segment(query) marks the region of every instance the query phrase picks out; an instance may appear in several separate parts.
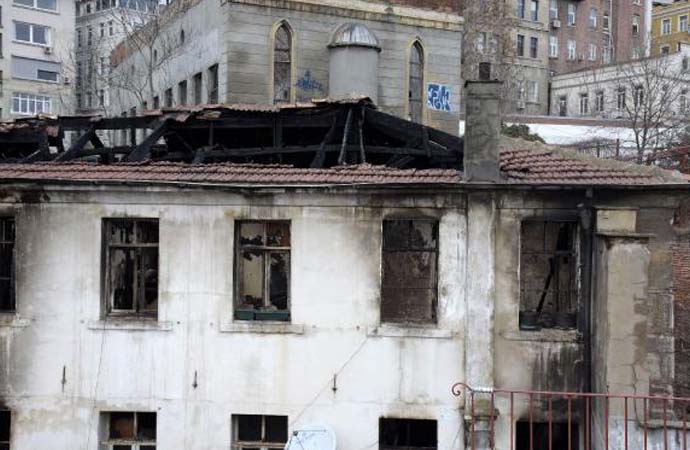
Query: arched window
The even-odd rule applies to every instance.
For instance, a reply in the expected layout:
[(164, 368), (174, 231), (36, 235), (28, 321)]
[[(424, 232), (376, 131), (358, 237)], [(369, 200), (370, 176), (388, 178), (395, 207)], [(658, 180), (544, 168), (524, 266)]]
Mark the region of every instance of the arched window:
[(291, 88), (292, 42), (292, 33), (287, 24), (283, 23), (275, 30), (274, 42), (273, 65), (274, 103), (287, 103), (291, 101)]
[(408, 102), (409, 114), (410, 120), (420, 123), (422, 122), (423, 103), (424, 93), (423, 79), (424, 67), (424, 53), (421, 45), (417, 40), (411, 47), (409, 61), (409, 74), (408, 87), (409, 91)]

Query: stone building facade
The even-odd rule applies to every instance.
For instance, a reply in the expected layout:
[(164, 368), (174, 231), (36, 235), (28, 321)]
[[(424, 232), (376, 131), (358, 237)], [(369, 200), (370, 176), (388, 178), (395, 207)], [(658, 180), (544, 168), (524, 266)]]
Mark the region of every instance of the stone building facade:
[(680, 44), (685, 43), (690, 43), (688, 35), (688, 22), (690, 15), (690, 2), (686, 1), (676, 1), (665, 4), (655, 5), (653, 9), (653, 14), (652, 33), (651, 38), (652, 46), (651, 50), (653, 55), (672, 53), (680, 51)]
[[(410, 2), (389, 3), (365, 1), (341, 2), (334, 0), (319, 3), (308, 0), (267, 1), (263, 0), (199, 0), (180, 7), (186, 12), (166, 18), (162, 32), (170, 43), (177, 39), (178, 48), (152, 72), (152, 90), (146, 87), (140, 96), (119, 88), (112, 91), (113, 113), (118, 114), (183, 104), (226, 103), (264, 104), (301, 102), (329, 96), (331, 77), (329, 73), (331, 49), (342, 45), (330, 45), (337, 29), (345, 24), (361, 25), (375, 39), (372, 45), (355, 40), (349, 45), (360, 49), (368, 46), (376, 49), (378, 63), (374, 71), (378, 76), (372, 92), (351, 92), (371, 96), (382, 110), (456, 133), (460, 101), (460, 68), (462, 19), (451, 2), (429, 2), (423, 6), (440, 5), (440, 10), (409, 6)], [(115, 66), (113, 77), (142, 77), (142, 59), (148, 55), (128, 49), (126, 45), (114, 55)], [(352, 76), (359, 74), (358, 63), (351, 64)], [(150, 50), (163, 54), (154, 44)]]

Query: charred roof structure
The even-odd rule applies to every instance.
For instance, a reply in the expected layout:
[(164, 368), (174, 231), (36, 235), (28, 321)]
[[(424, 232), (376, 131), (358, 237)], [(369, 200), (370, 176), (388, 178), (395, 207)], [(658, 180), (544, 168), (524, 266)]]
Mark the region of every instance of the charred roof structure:
[[(297, 104), (269, 106), (243, 105), (211, 105), (190, 109), (167, 109), (144, 112), (141, 116), (108, 118), (98, 116), (42, 117), (20, 120), (0, 126), (0, 159), (6, 163), (87, 161), (105, 164), (142, 161), (191, 163), (282, 164), (297, 168), (322, 168), (365, 163), (396, 168), (450, 168), (460, 170), (462, 166), (462, 138), (378, 111), (368, 99), (337, 100), (326, 100)], [(98, 135), (101, 130), (118, 130), (127, 134), (128, 145), (105, 147)], [(77, 132), (77, 137), (69, 147), (65, 147), (65, 132)], [(137, 135), (146, 136), (138, 142)]]

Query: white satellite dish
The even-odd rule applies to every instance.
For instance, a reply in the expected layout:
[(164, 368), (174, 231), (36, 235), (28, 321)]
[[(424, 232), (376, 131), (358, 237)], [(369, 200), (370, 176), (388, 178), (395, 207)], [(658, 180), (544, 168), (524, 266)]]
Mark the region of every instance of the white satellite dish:
[(324, 424), (310, 424), (294, 429), (286, 445), (285, 450), (336, 450), (336, 436), (332, 427)]

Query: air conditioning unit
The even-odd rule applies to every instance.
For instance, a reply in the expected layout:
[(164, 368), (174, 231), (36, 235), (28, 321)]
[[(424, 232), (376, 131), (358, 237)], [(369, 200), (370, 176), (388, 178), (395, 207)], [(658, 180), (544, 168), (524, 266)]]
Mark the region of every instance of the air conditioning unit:
[(561, 27), (561, 21), (558, 19), (552, 19), (551, 24), (552, 28), (557, 29)]
[(67, 85), (71, 84), (71, 79), (69, 77), (65, 76), (63, 76), (63, 84)]
[(45, 47), (44, 48), (44, 52), (47, 56), (48, 55), (52, 54), (53, 50), (52, 47), (48, 46), (47, 46)]

